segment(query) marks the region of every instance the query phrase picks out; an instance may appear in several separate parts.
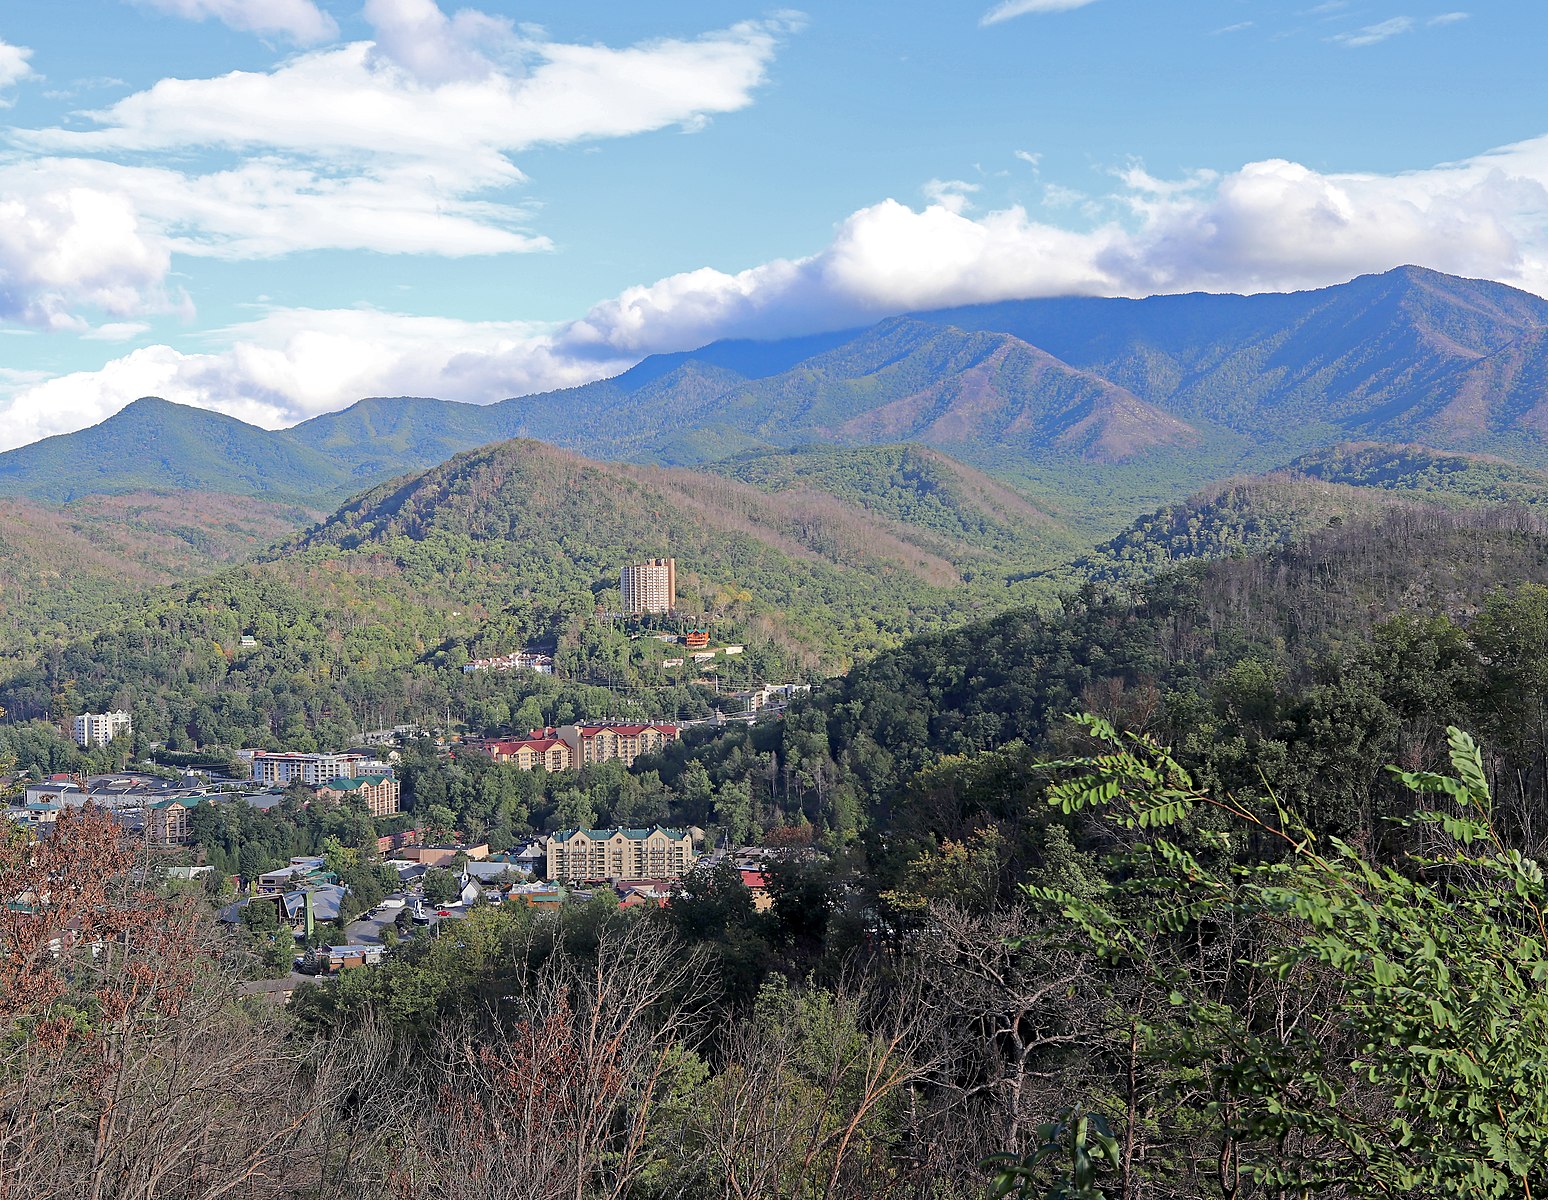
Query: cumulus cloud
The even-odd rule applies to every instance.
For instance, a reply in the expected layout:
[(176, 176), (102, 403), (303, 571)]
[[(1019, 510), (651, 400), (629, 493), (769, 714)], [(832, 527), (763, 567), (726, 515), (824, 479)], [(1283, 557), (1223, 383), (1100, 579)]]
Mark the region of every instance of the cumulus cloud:
[(142, 393), (213, 407), (263, 424), (283, 425), (371, 394), (429, 394), (480, 403), (615, 374), (649, 353), (690, 349), (721, 337), (776, 337), (858, 326), (897, 312), (1010, 299), (1077, 294), (1130, 296), (1199, 290), (1260, 292), (1324, 286), (1407, 263), (1499, 280), (1548, 296), (1548, 142), (1547, 136), (1454, 163), (1396, 175), (1322, 173), (1286, 160), (1265, 160), (1219, 175), (1198, 171), (1168, 182), (1133, 164), (1115, 174), (1117, 185), (1089, 229), (1070, 230), (1012, 207), (971, 216), (948, 200), (917, 208), (887, 199), (850, 215), (827, 246), (806, 258), (773, 260), (733, 274), (705, 267), (625, 290), (574, 321), (552, 328), (509, 323), (466, 323), (361, 310), (278, 312), (224, 332), (212, 349), (195, 355), (158, 346), (137, 350), (102, 369), (41, 383), (13, 379), (9, 407), (0, 401), (0, 435), (13, 444), (93, 422)]
[[(460, 256), (544, 251), (551, 242), (527, 228), (531, 213), (508, 193), (526, 180), (511, 156), (535, 146), (630, 136), (677, 125), (691, 126), (751, 104), (782, 39), (800, 24), (792, 15), (742, 23), (697, 38), (663, 39), (619, 48), (519, 39), (509, 23), (468, 9), (447, 17), (431, 0), (370, 0), (365, 10), (378, 39), (296, 54), (270, 71), (236, 71), (211, 79), (166, 79), (90, 115), (95, 127), (10, 131), (16, 151), (0, 157), (0, 196), (44, 215), (25, 228), (0, 233), (0, 321), (84, 324), (87, 306), (117, 318), (162, 307), (161, 288), (173, 253), (246, 260), (324, 249)], [(185, 15), (218, 14), (235, 22), (250, 10), (284, 14), (301, 30), (295, 5), (202, 0), (165, 0)], [(44, 232), (95, 243), (101, 254), (68, 256), (83, 272), (75, 282), (63, 277)], [(71, 220), (93, 205), (113, 216), (99, 230), (76, 229)], [(143, 164), (148, 152), (178, 166)]]
[(88, 325), (78, 313), (86, 308), (118, 316), (168, 308), (169, 304), (164, 284), (170, 268), (170, 254), (164, 242), (146, 232), (133, 206), (122, 196), (82, 187), (0, 188), (0, 320), (54, 329), (84, 330)]
[(980, 21), (981, 26), (988, 26), (1029, 14), (1067, 11), (1083, 7), (1096, 1), (1094, 0), (1002, 0), (984, 14)]
[[(12, 87), (17, 83), (32, 76), (34, 72), (29, 61), (33, 51), (29, 48), (13, 45), (0, 41), (0, 92)], [(6, 104), (4, 98), (0, 96), (0, 105)]]
[(99, 422), (140, 396), (153, 395), (218, 411), (264, 427), (282, 427), (371, 394), (419, 394), (490, 400), (516, 392), (583, 381), (610, 367), (594, 360), (568, 363), (553, 361), (540, 328), (520, 323), (471, 322), (361, 310), (280, 310), (214, 335), (226, 345), (207, 352), (184, 352), (162, 344), (137, 349), (96, 371), (80, 372), (17, 388), (9, 404), (0, 405), (0, 450)]
[(336, 23), (311, 0), (136, 0), (142, 5), (186, 19), (202, 20), (213, 18), (239, 31), (282, 36), (300, 45), (312, 45), (336, 38), (339, 31)]
[(448, 18), (433, 0), (367, 0), (362, 14), (374, 29), (376, 52), (399, 65), (420, 80), (431, 83), (484, 78), (497, 69), (488, 52), (514, 51), (517, 41), (511, 21), (467, 8)]

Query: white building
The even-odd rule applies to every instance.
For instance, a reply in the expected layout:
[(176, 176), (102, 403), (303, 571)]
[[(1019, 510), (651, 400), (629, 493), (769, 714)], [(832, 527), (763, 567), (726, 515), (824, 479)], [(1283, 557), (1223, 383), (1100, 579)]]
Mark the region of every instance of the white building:
[(120, 710), (101, 714), (81, 714), (73, 719), (73, 738), (81, 747), (103, 746), (108, 744), (120, 733), (127, 735), (133, 730), (130, 712)]
[(675, 558), (658, 558), (624, 567), (621, 574), (622, 608), (625, 613), (634, 615), (670, 613), (675, 606)]
[[(252, 780), (266, 785), (283, 787), (295, 779), (317, 788), (338, 778), (353, 778), (366, 773), (367, 761), (365, 755), (349, 753), (284, 753), (252, 751)], [(392, 770), (384, 764), (372, 762), (372, 766), (386, 767), (387, 774)]]

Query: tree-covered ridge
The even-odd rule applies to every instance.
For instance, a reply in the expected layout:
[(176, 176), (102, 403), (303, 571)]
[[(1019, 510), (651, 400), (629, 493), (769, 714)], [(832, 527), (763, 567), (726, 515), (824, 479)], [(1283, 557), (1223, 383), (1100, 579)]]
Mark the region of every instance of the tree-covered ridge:
[(1488, 456), (1443, 451), (1415, 444), (1347, 443), (1311, 453), (1295, 459), (1286, 470), (1333, 483), (1422, 494), (1426, 500), (1443, 503), (1481, 502), (1538, 505), (1548, 500), (1548, 473)]
[(1514, 345), (1537, 346), (1548, 323), (1548, 301), (1491, 281), (1463, 279), (1420, 268), (1405, 267), (1315, 291), (1256, 296), (1198, 295), (1155, 297), (1140, 301), (1071, 299), (1003, 303), (923, 315), (926, 319), (966, 329), (1007, 331), (1075, 366), (1104, 377), (1184, 420), (1217, 422), (1263, 445), (1325, 444), (1359, 436), (1542, 456), (1540, 433), (1522, 397), (1530, 397), (1537, 354), (1515, 355), (1521, 367), (1509, 392), (1482, 387), (1474, 375)]
[(295, 506), (220, 494), (168, 492), (84, 497), (66, 505), (53, 506), (25, 500), (0, 501), (0, 656), (13, 656), (60, 638), (69, 638), (112, 619), (122, 605), (155, 586), (199, 576), (232, 562), (252, 557), (284, 535), (315, 519), (317, 514)]
[(1008, 334), (947, 329), (908, 318), (893, 318), (838, 348), (817, 356), (780, 375), (740, 385), (708, 400), (694, 415), (694, 424), (728, 424), (779, 445), (817, 439), (865, 443), (913, 440), (947, 447), (979, 459), (992, 447), (1025, 452), (1064, 452), (1102, 462), (1120, 461), (1159, 445), (1196, 443), (1198, 431), (1096, 375), (1079, 371)]
[[(1071, 543), (1056, 527), (1034, 546), (1017, 539), (1018, 553), (1001, 561), (998, 579), (983, 569), (984, 549), (970, 540), (941, 536), (916, 509), (871, 510), (823, 488), (815, 478), (799, 489), (770, 494), (741, 482), (700, 472), (596, 463), (542, 444), (520, 440), (465, 454), (415, 479), (382, 487), (358, 498), (288, 548), (285, 560), (341, 570), (366, 562), (417, 587), (450, 589), (447, 596), (495, 612), (532, 606), (532, 595), (584, 594), (607, 604), (621, 564), (665, 553), (678, 558), (680, 587), (705, 611), (735, 607), (765, 616), (815, 652), (848, 657), (917, 628), (947, 622), (954, 607), (1002, 606), (1014, 601), (1006, 579), (1033, 559), (1049, 562)], [(985, 519), (963, 499), (955, 523), (980, 524)], [(972, 566), (982, 578), (960, 595), (964, 568)], [(869, 487), (862, 478), (848, 489), (853, 496)]]
[(326, 455), (288, 440), (283, 433), (270, 432), (209, 410), (147, 397), (136, 401), (99, 424), (78, 432), (55, 436), (0, 454), (0, 494), (63, 503), (86, 495), (175, 490), (193, 490), (236, 495), (258, 495), (281, 503), (314, 503), (320, 498), (341, 498), (347, 490), (348, 473)]
[[(181, 750), (196, 744), (299, 746), (341, 744), (372, 728), (407, 722), (455, 723), (490, 732), (586, 717), (707, 716), (715, 684), (729, 689), (828, 673), (912, 635), (1051, 594), (1039, 579), (1014, 580), (1035, 563), (1054, 561), (1069, 543), (1055, 524), (1032, 525), (1013, 496), (932, 456), (930, 470), (957, 482), (928, 506), (893, 506), (894, 517), (820, 489), (817, 479), (776, 495), (718, 475), (592, 462), (538, 443), (516, 441), (461, 455), (435, 470), (370, 491), (252, 565), (125, 605), (91, 633), (80, 631), (8, 675), (0, 700), (17, 720), (109, 707), (135, 711), (137, 732)], [(741, 643), (744, 653), (702, 668), (618, 621), (618, 570), (627, 563), (664, 553), (678, 558), (680, 619), (660, 628), (706, 623), (719, 643)], [(554, 649), (562, 681), (461, 673), (470, 658), (498, 656), (534, 643)], [(1011, 534), (996, 513), (1008, 515), (1044, 539), (1032, 545)]]
[(753, 451), (710, 464), (707, 469), (779, 495), (817, 489), (884, 519), (900, 522), (955, 562), (964, 562), (975, 552), (984, 559), (1014, 565), (1045, 564), (1052, 550), (1075, 548), (1079, 541), (1056, 516), (1033, 505), (1022, 495), (989, 476), (926, 446), (906, 445), (848, 448), (813, 445), (789, 451)]
[[(1520, 821), (1548, 786), (1548, 763), (1535, 739), (1536, 686), (1548, 623), (1548, 526), (1519, 510), (1453, 512), (1423, 507), (1331, 528), (1277, 552), (1201, 563), (1165, 573), (1123, 594), (1089, 586), (1054, 610), (1017, 612), (942, 634), (921, 637), (855, 668), (787, 718), (782, 731), (719, 739), (697, 751), (715, 778), (746, 778), (765, 821), (888, 830), (889, 856), (912, 835), (962, 839), (989, 820), (1016, 844), (1017, 766), (1040, 748), (1057, 746), (1066, 713), (1090, 708), (1172, 743), (1208, 780), (1250, 792), (1261, 787), (1260, 768), (1323, 829), (1380, 833), (1372, 821), (1394, 792), (1380, 780), (1381, 762), (1424, 763), (1449, 722), (1460, 720), (1487, 733), (1502, 756), (1502, 805)], [(777, 763), (760, 776), (748, 768), (768, 753)]]
[(1414, 445), (1348, 443), (1300, 456), (1284, 468), (1261, 475), (1234, 478), (1206, 488), (1184, 500), (1140, 517), (1121, 533), (1075, 561), (1070, 576), (1073, 580), (1128, 581), (1183, 562), (1270, 551), (1290, 544), (1332, 525), (1417, 507), (1476, 508), (1494, 505), (1539, 505), (1548, 501), (1548, 474), (1499, 459)]
[(1405, 268), (1310, 292), (1245, 296), (1159, 296), (1140, 300), (1089, 298), (1020, 301), (889, 318), (868, 329), (761, 343), (730, 342), (649, 358), (615, 378), (483, 406), (423, 398), (370, 399), (288, 430), (270, 431), (152, 398), (137, 402), (99, 426), (0, 454), (0, 493), (54, 498), (155, 487), (197, 487), (228, 492), (339, 500), (356, 489), (442, 461), (450, 454), (514, 436), (536, 437), (597, 458), (688, 465), (817, 441), (851, 445), (924, 441), (1056, 502), (1116, 490), (1127, 511), (1104, 525), (1110, 535), (1138, 509), (1177, 498), (1213, 478), (1275, 466), (1300, 453), (1359, 437), (1496, 453), (1533, 465), (1547, 463), (1542, 405), (1548, 302), (1502, 285)]
[(1178, 504), (1168, 505), (1134, 522), (1126, 531), (1075, 562), (1074, 577), (1110, 582), (1131, 580), (1180, 563), (1270, 551), (1331, 525), (1421, 503), (1417, 500), (1360, 487), (1326, 483), (1284, 472), (1233, 480), (1213, 486)]

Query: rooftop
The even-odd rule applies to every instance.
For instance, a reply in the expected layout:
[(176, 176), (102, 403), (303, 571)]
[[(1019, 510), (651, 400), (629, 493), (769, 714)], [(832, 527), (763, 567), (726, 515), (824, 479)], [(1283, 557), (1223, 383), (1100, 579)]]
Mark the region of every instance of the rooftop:
[(581, 829), (557, 831), (552, 835), (553, 839), (561, 842), (584, 836), (594, 841), (604, 841), (618, 835), (635, 840), (644, 840), (657, 831), (674, 840), (688, 839), (688, 834), (682, 830), (668, 829), (657, 826), (650, 829), (607, 828), (603, 829)]

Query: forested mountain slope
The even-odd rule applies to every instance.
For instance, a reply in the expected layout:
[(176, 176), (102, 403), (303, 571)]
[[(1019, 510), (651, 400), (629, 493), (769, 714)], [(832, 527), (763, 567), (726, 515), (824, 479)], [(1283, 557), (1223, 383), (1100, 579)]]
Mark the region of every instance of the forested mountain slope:
[[(992, 329), (1013, 333), (1076, 367), (1093, 372), (1186, 419), (1205, 418), (1278, 442), (1293, 430), (1324, 438), (1334, 429), (1371, 437), (1421, 439), (1438, 445), (1460, 445), (1499, 436), (1536, 443), (1541, 434), (1522, 405), (1501, 404), (1474, 385), (1485, 364), (1541, 389), (1540, 357), (1535, 351), (1548, 324), (1548, 301), (1494, 282), (1462, 279), (1419, 268), (1407, 267), (1310, 292), (1251, 296), (1182, 295), (1138, 300), (1059, 300), (1016, 302), (925, 314), (921, 318), (964, 329)], [(1445, 411), (1465, 393), (1478, 399), (1470, 415)]]
[(200, 493), (174, 492), (85, 497), (68, 505), (54, 506), (26, 500), (0, 500), (0, 657), (7, 657), (58, 639), (78, 636), (112, 619), (139, 594), (179, 579), (191, 579), (252, 556), (318, 516), (309, 510), (256, 499)]
[[(677, 558), (681, 620), (661, 628), (707, 623), (717, 639), (747, 645), (744, 654), (718, 668), (736, 686), (837, 669), (910, 635), (1051, 596), (1051, 584), (1034, 577), (1037, 564), (1057, 561), (1076, 542), (1060, 525), (996, 485), (940, 456), (901, 448), (875, 453), (872, 474), (831, 466), (848, 491), (827, 491), (815, 475), (797, 488), (770, 491), (710, 473), (594, 462), (540, 443), (518, 440), (459, 455), (441, 467), (366, 492), (320, 524), (283, 542), (255, 564), (119, 607), (98, 634), (81, 633), (0, 685), (0, 701), (14, 717), (29, 719), (57, 709), (66, 688), (81, 707), (131, 707), (148, 734), (180, 742), (278, 744), (348, 741), (365, 725), (420, 719), (461, 704), (462, 663), (539, 643), (555, 647), (569, 679), (614, 687), (593, 700), (603, 714), (627, 701), (630, 712), (669, 716), (697, 687), (698, 663), (665, 668), (666, 647), (647, 639), (633, 642), (606, 614), (617, 610), (620, 567), (662, 553)], [(767, 459), (773, 477), (800, 473)], [(902, 470), (882, 480), (889, 454)]]
[(1508, 505), (1540, 506), (1548, 503), (1548, 474), (1487, 456), (1433, 450), (1423, 446), (1352, 442), (1301, 456), (1281, 470), (1227, 480), (1137, 519), (1125, 531), (1073, 562), (1071, 580), (1131, 581), (1179, 563), (1275, 550), (1346, 521), (1429, 507), (1448, 509)]
[(1505, 286), (1409, 267), (1310, 292), (1246, 296), (1204, 295), (1019, 301), (889, 318), (868, 329), (766, 342), (726, 342), (648, 359), (614, 379), (482, 406), (415, 398), (373, 399), (282, 431), (263, 431), (208, 413), (147, 399), (98, 427), (0, 454), (0, 493), (60, 499), (89, 492), (172, 486), (338, 500), (361, 487), (439, 462), (454, 452), (515, 436), (533, 437), (603, 459), (693, 465), (756, 450), (823, 442), (845, 445), (927, 442), (1042, 497), (1077, 499), (1091, 528), (1114, 532), (1141, 510), (1232, 474), (1282, 465), (1294, 456), (1352, 439), (1416, 442), (1452, 450), (1486, 451), (1528, 464), (1548, 464), (1548, 301)]
[[(1067, 750), (1066, 714), (1091, 709), (1170, 743), (1206, 777), (1249, 794), (1262, 788), (1264, 775), (1320, 829), (1374, 838), (1393, 835), (1378, 820), (1404, 793), (1381, 774), (1385, 762), (1427, 767), (1443, 752), (1448, 722), (1476, 729), (1499, 753), (1500, 786), (1513, 822), (1524, 822), (1548, 793), (1548, 761), (1536, 732), (1544, 629), (1548, 627), (1548, 522), (1519, 508), (1449, 511), (1428, 507), (1350, 521), (1272, 553), (1200, 563), (1164, 573), (1126, 593), (1088, 587), (1052, 610), (1017, 612), (920, 639), (856, 667), (774, 730), (714, 740), (692, 751), (720, 778), (745, 778), (761, 801), (764, 822), (786, 824), (801, 816), (821, 826), (888, 831), (887, 862), (914, 838), (963, 838), (990, 822), (1014, 843), (1037, 779), (1025, 771), (1029, 757)], [(781, 768), (772, 785), (746, 772), (767, 752)]]
[(1503, 503), (1537, 505), (1548, 501), (1548, 473), (1487, 456), (1443, 451), (1412, 444), (1349, 443), (1310, 453), (1290, 462), (1287, 471), (1333, 483), (1419, 494), (1436, 503)]
[(277, 434), (211, 411), (148, 397), (136, 401), (98, 425), (77, 432), (53, 437), (0, 454), (0, 494), (62, 503), (87, 495), (159, 490), (192, 490), (241, 495), (259, 495), (281, 502), (307, 501), (339, 491), (347, 474), (326, 456)]
[[(678, 559), (680, 591), (709, 611), (724, 606), (716, 597), (746, 593), (745, 606), (783, 625), (815, 652), (831, 653), (859, 628), (900, 633), (945, 619), (944, 609), (974, 599), (961, 593), (964, 567), (973, 566), (987, 585), (986, 565), (998, 565), (1000, 575), (982, 601), (1004, 605), (1006, 579), (1032, 562), (1051, 562), (1074, 542), (1068, 532), (1023, 502), (1007, 527), (1008, 497), (994, 491), (937, 493), (956, 535), (931, 526), (929, 513), (904, 501), (929, 491), (928, 479), (900, 480), (892, 512), (867, 506), (864, 473), (841, 469), (848, 493), (817, 481), (771, 494), (739, 481), (698, 472), (594, 462), (538, 442), (516, 440), (464, 454), (425, 474), (381, 487), (354, 499), (325, 523), (283, 548), (276, 561), (309, 560), (344, 550), (355, 560), (388, 561), (422, 586), (436, 586), (491, 611), (531, 603), (529, 597), (583, 593), (605, 603), (623, 563), (666, 553)], [(996, 549), (971, 533), (997, 525), (1007, 534)], [(932, 456), (931, 467), (943, 477), (956, 477), (950, 460)]]

